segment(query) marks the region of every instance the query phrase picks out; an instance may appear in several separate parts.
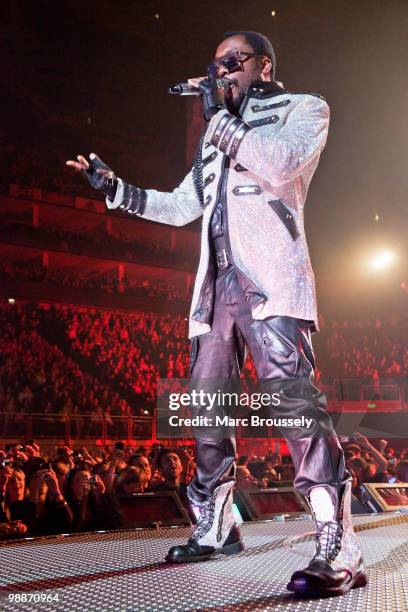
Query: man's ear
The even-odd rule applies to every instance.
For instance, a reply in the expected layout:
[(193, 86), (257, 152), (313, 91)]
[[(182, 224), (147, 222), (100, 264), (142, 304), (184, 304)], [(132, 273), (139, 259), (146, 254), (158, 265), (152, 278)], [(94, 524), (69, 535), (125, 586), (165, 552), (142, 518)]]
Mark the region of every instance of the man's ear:
[(261, 72), (264, 77), (269, 76), (271, 72), (272, 68), (272, 64), (271, 60), (267, 57), (264, 57), (262, 60), (262, 68)]

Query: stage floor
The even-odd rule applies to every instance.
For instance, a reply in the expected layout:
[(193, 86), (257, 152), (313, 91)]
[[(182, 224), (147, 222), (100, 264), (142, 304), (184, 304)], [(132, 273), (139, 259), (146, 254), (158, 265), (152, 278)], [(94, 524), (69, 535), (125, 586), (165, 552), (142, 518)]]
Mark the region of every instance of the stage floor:
[[(374, 612), (408, 610), (408, 515), (388, 514), (354, 516), (354, 522), (362, 547), (369, 579), (368, 587), (353, 590), (345, 596), (320, 600), (296, 600), (285, 588), (293, 571), (304, 566), (313, 548), (312, 538), (304, 538), (291, 550), (288, 546), (288, 538), (313, 530), (313, 522), (307, 520), (280, 522), (245, 523), (242, 529), (246, 550), (241, 554), (227, 558), (220, 556), (204, 563), (185, 565), (171, 565), (162, 560), (170, 546), (185, 541), (191, 531), (186, 528), (168, 528), (161, 530), (130, 530), (27, 541), (0, 546), (0, 611), (28, 610), (105, 611), (153, 611), (220, 610), (233, 612), (251, 610), (288, 610)], [(53, 596), (54, 601), (41, 603), (35, 601), (40, 594)], [(10, 596), (19, 594), (20, 602), (10, 602)], [(32, 602), (23, 602), (24, 596)]]

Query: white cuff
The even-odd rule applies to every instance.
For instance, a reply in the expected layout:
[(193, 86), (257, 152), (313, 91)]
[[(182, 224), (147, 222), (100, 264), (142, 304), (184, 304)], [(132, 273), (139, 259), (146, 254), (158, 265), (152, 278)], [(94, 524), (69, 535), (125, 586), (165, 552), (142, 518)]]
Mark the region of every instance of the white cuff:
[(113, 201), (106, 197), (106, 200), (105, 200), (107, 208), (112, 210), (113, 209), (117, 209), (123, 201), (124, 189), (123, 181), (119, 178), (117, 178), (117, 187), (115, 197)]

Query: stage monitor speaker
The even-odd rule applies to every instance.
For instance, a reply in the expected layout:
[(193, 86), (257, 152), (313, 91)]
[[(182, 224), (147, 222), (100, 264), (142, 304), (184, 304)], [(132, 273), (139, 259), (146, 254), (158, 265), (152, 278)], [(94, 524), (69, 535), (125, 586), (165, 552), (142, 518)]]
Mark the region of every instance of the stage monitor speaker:
[(293, 480), (286, 480), (282, 481), (275, 481), (271, 482), (269, 488), (293, 488)]
[(300, 493), (296, 491), (293, 487), (276, 487), (265, 489), (240, 489), (235, 491), (234, 501), (244, 521), (265, 520), (278, 520), (284, 518), (300, 518), (311, 514), (306, 502)]
[(408, 483), (392, 483), (388, 484), (380, 483), (363, 483), (361, 486), (361, 502), (366, 507), (368, 512), (381, 512), (402, 510), (408, 512)]
[(182, 504), (177, 494), (173, 491), (159, 491), (161, 492), (141, 493), (117, 497), (117, 527), (122, 528), (146, 527), (159, 526), (190, 526), (191, 522), (186, 510)]

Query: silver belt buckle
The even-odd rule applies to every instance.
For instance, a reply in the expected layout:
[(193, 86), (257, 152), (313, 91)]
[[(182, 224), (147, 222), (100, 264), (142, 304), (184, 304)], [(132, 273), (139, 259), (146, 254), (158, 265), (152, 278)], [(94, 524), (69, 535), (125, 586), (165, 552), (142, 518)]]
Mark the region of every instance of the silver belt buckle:
[(217, 251), (216, 252), (216, 259), (218, 267), (221, 269), (228, 267), (229, 263), (230, 263), (228, 259), (227, 252), (225, 248), (222, 249)]

